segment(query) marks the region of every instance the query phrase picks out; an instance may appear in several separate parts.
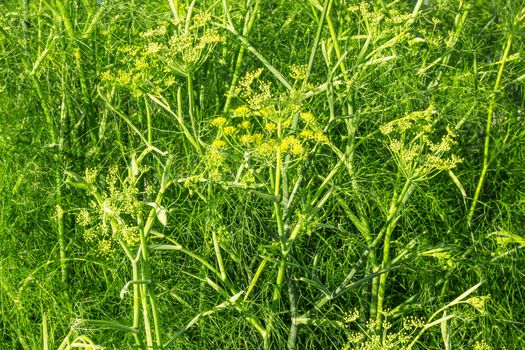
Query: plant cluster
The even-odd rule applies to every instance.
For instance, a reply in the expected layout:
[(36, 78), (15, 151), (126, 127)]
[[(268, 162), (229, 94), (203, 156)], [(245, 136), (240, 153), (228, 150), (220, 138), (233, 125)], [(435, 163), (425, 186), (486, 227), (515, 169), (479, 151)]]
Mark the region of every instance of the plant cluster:
[(92, 1), (82, 0), (34, 0), (0, 3), (0, 141), (0, 329), (0, 348), (12, 349), (286, 349), (514, 349), (524, 344), (521, 268), (523, 264), (525, 195), (523, 108), (525, 6), (518, 0), (471, 1), (215, 0)]

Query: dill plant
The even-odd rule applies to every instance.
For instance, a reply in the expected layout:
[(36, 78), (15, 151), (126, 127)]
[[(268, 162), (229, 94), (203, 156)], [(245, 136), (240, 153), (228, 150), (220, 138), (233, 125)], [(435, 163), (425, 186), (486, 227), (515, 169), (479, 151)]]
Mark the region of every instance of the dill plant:
[(523, 343), (520, 264), (523, 260), (523, 130), (523, 4), (519, 1), (354, 1), (326, 0), (116, 1), (36, 0), (0, 4), (0, 72), (7, 78), (0, 83), (0, 165), (2, 214), (0, 260), (1, 348), (38, 348), (261, 348), (316, 349), (515, 348)]

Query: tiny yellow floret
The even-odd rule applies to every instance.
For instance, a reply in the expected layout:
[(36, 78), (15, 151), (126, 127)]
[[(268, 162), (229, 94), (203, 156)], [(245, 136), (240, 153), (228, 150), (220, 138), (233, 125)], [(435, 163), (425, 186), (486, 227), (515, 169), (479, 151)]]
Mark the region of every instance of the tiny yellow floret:
[(234, 126), (228, 126), (224, 127), (223, 131), (225, 135), (230, 135), (234, 134), (237, 128)]
[(300, 114), (300, 116), (305, 122), (309, 123), (315, 121), (315, 116), (310, 112), (304, 112)]
[(228, 120), (224, 117), (217, 117), (212, 120), (212, 125), (217, 127), (220, 126), (224, 125), (227, 121)]
[(272, 132), (276, 130), (277, 129), (277, 125), (275, 123), (269, 122), (265, 124), (265, 129), (270, 132)]
[(237, 117), (242, 116), (248, 116), (250, 113), (250, 109), (246, 106), (240, 106), (233, 110), (232, 114)]
[(222, 140), (216, 140), (212, 142), (211, 147), (213, 149), (218, 149), (222, 148), (226, 146), (226, 142)]

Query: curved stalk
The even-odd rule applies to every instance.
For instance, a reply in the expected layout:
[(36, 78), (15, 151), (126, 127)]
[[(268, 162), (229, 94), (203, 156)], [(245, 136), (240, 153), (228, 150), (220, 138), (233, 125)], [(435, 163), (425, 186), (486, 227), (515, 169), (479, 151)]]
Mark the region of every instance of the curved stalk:
[(512, 42), (512, 34), (509, 34), (507, 40), (505, 49), (500, 60), (500, 64), (491, 99), (489, 103), (487, 120), (485, 132), (485, 136), (482, 171), (481, 172), (472, 202), (468, 215), (468, 224), (470, 225), (472, 221), (476, 207), (483, 185), (487, 173), (489, 160), (489, 151), (491, 135), (490, 134), (496, 100), (497, 93), (499, 89), (504, 67), (509, 53)]
[[(394, 194), (394, 197), (397, 197), (393, 202), (386, 221), (389, 223), (385, 230), (383, 246), (383, 255), (380, 269), (385, 270), (390, 262), (390, 248), (392, 233), (399, 218), (399, 213), (414, 189), (414, 185), (412, 179), (408, 178), (405, 183), (398, 197)], [(382, 331), (383, 312), (384, 296), (385, 296), (386, 284), (388, 273), (386, 272), (380, 275), (377, 291), (376, 331)]]
[(195, 104), (194, 97), (193, 80), (191, 72), (188, 72), (187, 77), (187, 82), (188, 104), (188, 111), (192, 128), (194, 135), (197, 131), (196, 123), (194, 113)]
[[(240, 46), (236, 61), (232, 79), (229, 90), (226, 97), (226, 101), (222, 111), (225, 113), (229, 110), (231, 103), (233, 91), (235, 87), (241, 72), (244, 55), (246, 50), (246, 46)], [(256, 0), (252, 14), (246, 16), (243, 32), (244, 37), (248, 38), (254, 23), (259, 10), (260, 0)], [(225, 12), (229, 8), (225, 7)], [(226, 17), (229, 18), (229, 12)]]

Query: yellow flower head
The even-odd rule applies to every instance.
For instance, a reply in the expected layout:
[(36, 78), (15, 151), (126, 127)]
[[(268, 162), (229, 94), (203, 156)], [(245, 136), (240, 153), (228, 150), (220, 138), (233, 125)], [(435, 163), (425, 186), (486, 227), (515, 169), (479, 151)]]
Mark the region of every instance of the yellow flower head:
[(211, 147), (213, 149), (218, 149), (222, 148), (226, 146), (226, 142), (222, 140), (216, 140), (212, 142)]
[(252, 135), (252, 141), (257, 144), (260, 144), (261, 143), (263, 139), (263, 135), (261, 133), (257, 133)]
[(290, 127), (292, 123), (292, 119), (290, 118), (287, 119), (281, 122), (282, 127), (286, 128)]
[(265, 118), (267, 118), (272, 115), (272, 111), (271, 109), (266, 107), (259, 110), (258, 113), (259, 115)]
[(234, 126), (228, 126), (224, 127), (223, 131), (225, 135), (230, 135), (234, 134), (237, 128)]
[(217, 117), (212, 120), (212, 125), (218, 127), (224, 125), (227, 121), (227, 119), (223, 117)]
[(152, 42), (150, 43), (149, 43), (146, 49), (146, 54), (155, 54), (161, 50), (162, 48), (162, 44), (156, 42)]
[(305, 122), (309, 123), (315, 121), (315, 116), (310, 112), (304, 112), (300, 114), (300, 116)]
[(291, 65), (290, 68), (290, 75), (293, 79), (298, 80), (302, 80), (306, 79), (308, 70), (308, 66), (306, 65)]
[(248, 145), (252, 140), (252, 136), (250, 134), (246, 134), (241, 136), (240, 140), (243, 145)]
[(248, 116), (250, 113), (250, 109), (246, 106), (240, 106), (235, 109), (234, 108), (233, 113), (232, 111), (233, 116), (237, 117), (244, 116)]
[(101, 79), (104, 81), (108, 81), (112, 79), (112, 76), (110, 71), (104, 71), (101, 76)]
[(289, 151), (292, 155), (299, 155), (304, 152), (304, 149), (302, 145), (298, 139), (293, 136), (287, 136), (282, 140), (281, 145), (281, 149), (284, 153), (285, 152)]
[(265, 129), (270, 132), (272, 132), (276, 130), (277, 129), (277, 125), (275, 123), (269, 122), (265, 124)]
[(321, 132), (316, 132), (314, 136), (315, 141), (319, 142), (324, 143), (328, 142), (328, 139), (326, 135)]
[(300, 136), (304, 138), (305, 139), (309, 139), (309, 140), (314, 138), (314, 136), (315, 136), (313, 131), (305, 129), (306, 130), (301, 131)]
[(293, 155), (299, 155), (303, 153), (304, 151), (304, 150), (303, 146), (299, 143), (294, 143), (290, 149), (290, 153)]
[(262, 157), (269, 157), (275, 154), (276, 146), (275, 142), (274, 140), (270, 140), (269, 142), (262, 143), (261, 145), (257, 146), (255, 150), (256, 154)]

